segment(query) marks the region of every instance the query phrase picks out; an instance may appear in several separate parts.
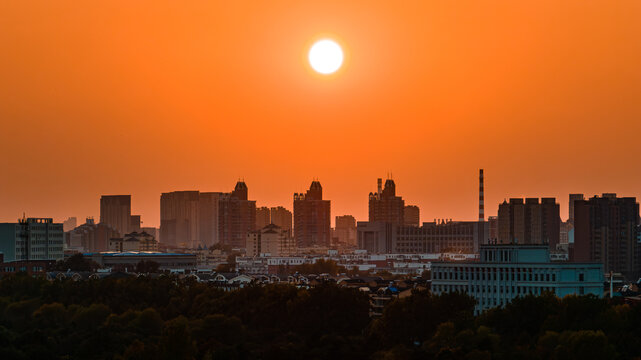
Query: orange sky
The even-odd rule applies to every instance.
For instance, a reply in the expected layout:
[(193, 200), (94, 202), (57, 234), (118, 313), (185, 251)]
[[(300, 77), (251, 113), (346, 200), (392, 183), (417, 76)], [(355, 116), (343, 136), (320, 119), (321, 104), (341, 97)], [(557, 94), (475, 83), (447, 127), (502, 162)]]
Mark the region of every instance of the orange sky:
[[(100, 194), (133, 194), (133, 213), (142, 213), (145, 226), (159, 225), (159, 193), (174, 190), (230, 191), (241, 176), (259, 205), (292, 207), (292, 193), (306, 190), (314, 176), (320, 178), (326, 199), (332, 199), (332, 215), (353, 214), (363, 221), (367, 216), (367, 194), (376, 188), (376, 179), (392, 170), (399, 194), (410, 204), (420, 205), (422, 221), (438, 218), (473, 219), (477, 216), (478, 167), (486, 168), (486, 214), (495, 214), (498, 202), (509, 196), (556, 196), (560, 200), (563, 219), (567, 217), (567, 194), (612, 192), (641, 198), (641, 20), (640, 0), (462, 1), (266, 1), (0, 1), (0, 168), (0, 221), (13, 221), (22, 214), (56, 218), (98, 216)], [(349, 61), (339, 73), (326, 78), (313, 74), (304, 58), (313, 39), (330, 34), (343, 44)]]

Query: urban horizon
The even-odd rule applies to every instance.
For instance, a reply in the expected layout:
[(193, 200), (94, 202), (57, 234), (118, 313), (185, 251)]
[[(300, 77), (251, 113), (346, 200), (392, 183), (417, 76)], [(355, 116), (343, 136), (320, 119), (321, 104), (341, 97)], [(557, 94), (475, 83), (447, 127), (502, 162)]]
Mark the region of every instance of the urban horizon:
[[(62, 215), (60, 210), (48, 212), (39, 209), (37, 205), (28, 209), (12, 210), (16, 215), (12, 217), (6, 214), (11, 210), (3, 206), (4, 218), (0, 218), (0, 222), (10, 222), (23, 217), (41, 217), (52, 218), (58, 223), (75, 216), (80, 224), (87, 218), (99, 219), (99, 201), (101, 196), (108, 195), (130, 195), (132, 200), (132, 213), (141, 215), (144, 227), (160, 227), (160, 195), (167, 192), (186, 191), (215, 192), (222, 192), (229, 191), (235, 183), (231, 182), (227, 187), (216, 189), (187, 189), (163, 191), (157, 195), (156, 205), (143, 204), (135, 193), (110, 193), (96, 194), (95, 198), (91, 201), (95, 206), (82, 206), (86, 208), (96, 208), (84, 215), (72, 210)], [(463, 210), (456, 211), (448, 202), (441, 204), (445, 211), (439, 211), (437, 204), (432, 203), (427, 199), (414, 199), (405, 193), (403, 183), (392, 177), (377, 177), (385, 180), (389, 178), (396, 182), (397, 193), (405, 198), (408, 205), (414, 205), (420, 208), (421, 222), (430, 222), (435, 220), (450, 219), (457, 221), (466, 221), (478, 219), (478, 177), (473, 174), (468, 174), (474, 183), (473, 187), (469, 186), (470, 180), (466, 179), (462, 183), (466, 185), (464, 195), (472, 194), (468, 202), (456, 207)], [(486, 174), (485, 199), (485, 217), (497, 216), (498, 207), (500, 203), (511, 198), (539, 198), (550, 197), (555, 198), (560, 205), (561, 220), (566, 221), (568, 217), (569, 206), (567, 200), (569, 195), (576, 193), (584, 194), (587, 198), (609, 193), (614, 193), (622, 197), (641, 197), (635, 194), (613, 191), (608, 186), (604, 187), (607, 191), (585, 192), (573, 190), (559, 196), (543, 193), (527, 192), (529, 193), (499, 195), (500, 191), (487, 185), (487, 176)], [(332, 226), (334, 226), (334, 216), (347, 215), (353, 216), (359, 221), (367, 221), (367, 194), (376, 190), (376, 181), (370, 181), (367, 191), (357, 191), (350, 198), (358, 197), (360, 201), (354, 200), (359, 206), (347, 208), (342, 198), (331, 198), (332, 194), (336, 194), (321, 181), (323, 186), (324, 198), (332, 202)], [(274, 207), (281, 206), (292, 211), (292, 195), (306, 189), (313, 180), (309, 180), (307, 185), (301, 186), (299, 191), (292, 192), (286, 201), (278, 202), (262, 202), (260, 198), (254, 195), (252, 184), (248, 183), (250, 199), (255, 200), (257, 207)], [(494, 184), (495, 180), (490, 173), (490, 184)], [(434, 204), (426, 207), (421, 204)], [(245, 180), (240, 176), (237, 181)], [(140, 198), (149, 199), (148, 195)], [(461, 197), (455, 197), (461, 201)]]

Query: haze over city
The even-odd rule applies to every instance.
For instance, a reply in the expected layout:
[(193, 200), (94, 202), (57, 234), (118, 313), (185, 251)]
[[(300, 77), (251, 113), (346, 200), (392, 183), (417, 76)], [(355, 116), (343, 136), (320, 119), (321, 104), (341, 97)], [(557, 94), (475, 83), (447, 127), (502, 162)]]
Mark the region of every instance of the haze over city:
[[(4, 128), (0, 137), (0, 157), (7, 176), (0, 177), (0, 220), (13, 221), (24, 214), (56, 218), (97, 216), (101, 194), (132, 194), (133, 212), (143, 215), (145, 225), (159, 226), (159, 194), (176, 190), (227, 191), (242, 177), (259, 206), (292, 206), (292, 193), (305, 190), (314, 177), (322, 181), (325, 198), (332, 200), (332, 214), (352, 214), (359, 220), (367, 217), (367, 194), (375, 189), (375, 179), (392, 172), (400, 195), (421, 208), (421, 220), (439, 218), (476, 219), (477, 168), (486, 169), (486, 213), (493, 216), (504, 197), (547, 196), (565, 200), (568, 193), (600, 194), (607, 192), (640, 197), (641, 168), (634, 165), (634, 156), (641, 148), (637, 139), (641, 129), (641, 24), (638, 20), (641, 4), (636, 1), (598, 2), (570, 1), (512, 2), (409, 2), (397, 7), (382, 3), (328, 1), (320, 3), (276, 2), (258, 4), (152, 1), (97, 3), (24, 1), (0, 3), (0, 115)], [(306, 61), (308, 47), (323, 36), (336, 39), (345, 51), (345, 64), (330, 78), (315, 73)], [(560, 201), (562, 218), (567, 217), (567, 201)]]

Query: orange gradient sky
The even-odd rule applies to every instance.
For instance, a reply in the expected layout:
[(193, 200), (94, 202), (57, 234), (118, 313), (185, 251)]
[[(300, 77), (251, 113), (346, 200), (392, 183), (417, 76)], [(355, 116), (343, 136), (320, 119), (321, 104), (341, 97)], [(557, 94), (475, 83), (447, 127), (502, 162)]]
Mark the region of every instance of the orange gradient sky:
[[(351, 214), (366, 221), (368, 193), (376, 189), (376, 178), (391, 172), (406, 203), (419, 205), (423, 222), (434, 218), (475, 219), (477, 215), (478, 167), (486, 171), (486, 214), (493, 215), (503, 198), (523, 196), (554, 196), (560, 199), (562, 218), (567, 218), (567, 197), (569, 192), (612, 193), (641, 197), (641, 20), (640, 0), (492, 1), (268, 1), (0, 1), (0, 167), (0, 221), (13, 221), (23, 213), (61, 220), (68, 216), (98, 216), (100, 194), (132, 194), (133, 212), (143, 215), (144, 226), (159, 226), (159, 193), (176, 190), (229, 191), (241, 176), (258, 205), (292, 207), (292, 193), (306, 190), (313, 178), (319, 178), (332, 205), (332, 215)], [(313, 40), (330, 35), (343, 45), (348, 60), (336, 75), (325, 77), (312, 73), (305, 55)]]

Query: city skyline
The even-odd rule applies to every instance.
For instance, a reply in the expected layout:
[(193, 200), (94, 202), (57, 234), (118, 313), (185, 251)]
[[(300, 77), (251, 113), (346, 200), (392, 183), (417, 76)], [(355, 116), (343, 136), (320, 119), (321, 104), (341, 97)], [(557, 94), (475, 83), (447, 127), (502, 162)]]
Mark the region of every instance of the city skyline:
[[(55, 210), (45, 213), (37, 211), (20, 211), (14, 218), (7, 216), (0, 218), (0, 222), (11, 222), (20, 218), (25, 214), (31, 217), (50, 217), (59, 223), (75, 216), (78, 220), (78, 225), (83, 224), (86, 218), (100, 219), (100, 198), (106, 196), (110, 197), (117, 196), (131, 196), (131, 213), (138, 213), (141, 218), (142, 227), (160, 227), (160, 192), (158, 196), (158, 204), (154, 205), (145, 204), (141, 206), (136, 194), (123, 194), (97, 194), (96, 199), (95, 212), (86, 215), (73, 213), (52, 215), (60, 212)], [(470, 221), (478, 219), (478, 175), (475, 179), (473, 174), (469, 174), (472, 179), (465, 179), (466, 184), (471, 181), (476, 183), (474, 188), (475, 194), (462, 208), (457, 211), (446, 201), (441, 205), (443, 209), (454, 210), (458, 214), (468, 214), (463, 217), (440, 215), (441, 211), (437, 208), (426, 208), (422, 204), (430, 204), (429, 200), (413, 199), (406, 195), (402, 181), (400, 187), (396, 180), (397, 193), (402, 195), (407, 202), (420, 207), (420, 223), (433, 221), (435, 219), (451, 219), (463, 221)], [(640, 196), (614, 191), (606, 191), (584, 192), (572, 190), (559, 196), (545, 196), (535, 193), (530, 193), (526, 195), (512, 194), (501, 197), (486, 186), (485, 191), (485, 213), (486, 221), (489, 216), (497, 216), (499, 205), (504, 201), (508, 201), (512, 198), (535, 198), (552, 197), (556, 199), (560, 207), (561, 221), (567, 221), (569, 209), (569, 195), (577, 193), (583, 194), (588, 198), (607, 193), (615, 193), (619, 196), (641, 198)], [(367, 220), (369, 211), (368, 206), (368, 193), (362, 192), (361, 203), (357, 208), (364, 208), (357, 212), (340, 205), (347, 203), (339, 198), (332, 198), (328, 195), (323, 196), (332, 202), (332, 214), (331, 223), (333, 228), (335, 224), (334, 215), (353, 215), (358, 221)], [(250, 183), (252, 196), (255, 200), (258, 207), (277, 207), (281, 206), (288, 210), (293, 212), (293, 205), (290, 193), (282, 203), (276, 202), (268, 204), (255, 195), (255, 187)], [(221, 189), (213, 189), (169, 190), (164, 192), (200, 191), (205, 192), (209, 191), (218, 192), (228, 188), (229, 184)], [(364, 186), (371, 186), (371, 192), (376, 192), (376, 185), (371, 180)], [(324, 194), (333, 194), (322, 182)], [(465, 189), (465, 195), (472, 190)], [(139, 209), (148, 209), (152, 212), (147, 212)], [(474, 174), (478, 174), (478, 168)]]
[[(639, 151), (641, 74), (640, 2), (632, 1), (585, 3), (581, 1), (487, 4), (475, 3), (408, 2), (404, 7), (384, 3), (327, 1), (321, 4), (280, 2), (267, 4), (188, 3), (176, 8), (171, 1), (161, 1), (120, 4), (45, 2), (6, 2), (0, 6), (0, 41), (4, 55), (0, 59), (0, 114), (4, 127), (0, 140), (0, 162), (15, 175), (0, 178), (0, 219), (12, 221), (22, 215), (64, 217), (98, 215), (96, 200), (102, 194), (132, 194), (134, 202), (132, 213), (145, 215), (145, 225), (158, 225), (159, 193), (181, 190), (220, 191), (241, 176), (249, 183), (259, 206), (289, 206), (291, 193), (319, 177), (336, 214), (351, 214), (362, 220), (367, 213), (366, 194), (375, 190), (371, 180), (391, 170), (405, 199), (422, 209), (422, 218), (476, 219), (477, 168), (486, 168), (486, 215), (495, 214), (494, 205), (509, 197), (554, 197), (564, 200), (568, 193), (600, 194), (607, 191), (641, 198), (641, 167), (631, 165), (627, 155)], [(345, 47), (346, 63), (338, 75), (323, 79), (311, 71), (305, 57), (312, 41), (329, 32)], [(43, 175), (29, 176), (35, 164)], [(270, 162), (260, 155), (268, 148)]]

